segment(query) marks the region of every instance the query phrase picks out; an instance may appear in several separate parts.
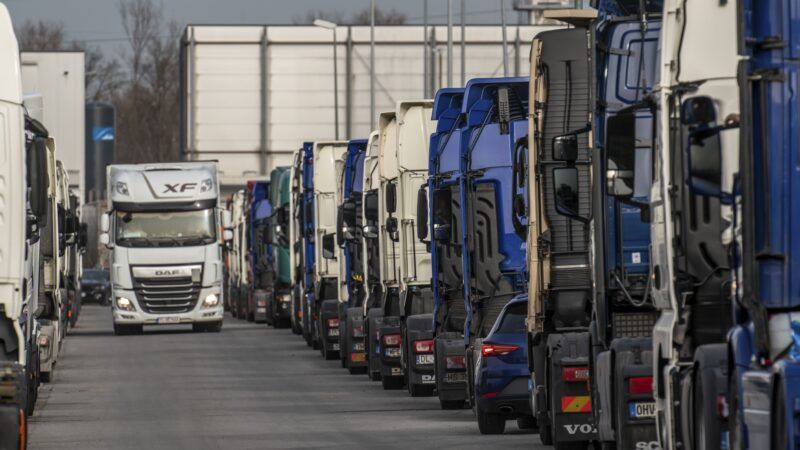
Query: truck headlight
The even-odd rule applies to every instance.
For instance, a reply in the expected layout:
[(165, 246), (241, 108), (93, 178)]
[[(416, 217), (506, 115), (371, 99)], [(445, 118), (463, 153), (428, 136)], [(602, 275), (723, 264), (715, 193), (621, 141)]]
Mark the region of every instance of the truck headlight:
[(203, 308), (211, 308), (216, 307), (219, 303), (219, 299), (217, 295), (215, 294), (210, 294), (203, 300), (202, 305)]
[(126, 311), (136, 311), (135, 307), (130, 299), (123, 297), (117, 297), (116, 300), (116, 304), (117, 308)]

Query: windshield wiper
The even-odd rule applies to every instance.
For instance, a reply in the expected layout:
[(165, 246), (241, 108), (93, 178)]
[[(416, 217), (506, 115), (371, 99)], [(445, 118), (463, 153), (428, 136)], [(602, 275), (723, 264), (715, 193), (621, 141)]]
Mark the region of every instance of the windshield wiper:
[[(152, 239), (152, 243), (156, 246), (161, 247), (182, 246), (181, 242), (174, 238), (170, 237), (163, 237), (156, 239)], [(172, 243), (174, 245), (164, 245), (162, 244)]]
[(120, 239), (120, 243), (130, 243), (131, 246), (136, 247), (147, 247), (152, 246), (152, 242), (148, 239), (143, 237), (126, 237)]

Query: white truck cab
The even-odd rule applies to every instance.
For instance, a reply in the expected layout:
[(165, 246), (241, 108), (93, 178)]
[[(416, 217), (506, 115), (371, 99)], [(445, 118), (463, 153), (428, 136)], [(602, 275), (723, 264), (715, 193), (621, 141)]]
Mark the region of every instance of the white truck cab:
[(101, 241), (109, 247), (110, 275), (112, 286), (112, 313), (116, 335), (142, 331), (142, 325), (192, 324), (194, 331), (220, 331), (223, 318), (222, 280), (223, 270), (220, 230), (221, 214), (217, 207), (219, 194), (217, 162), (169, 163), (107, 166), (108, 191), (110, 198), (110, 211), (103, 217)]

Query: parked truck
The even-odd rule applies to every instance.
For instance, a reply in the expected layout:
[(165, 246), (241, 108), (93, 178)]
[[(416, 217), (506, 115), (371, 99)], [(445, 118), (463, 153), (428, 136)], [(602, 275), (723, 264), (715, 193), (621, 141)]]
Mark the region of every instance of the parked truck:
[(217, 208), (219, 193), (217, 181), (217, 167), (215, 162), (194, 162), (127, 165), (112, 165), (107, 168), (110, 199), (110, 210), (103, 220), (101, 242), (111, 248), (112, 312), (115, 334), (140, 333), (145, 325), (191, 324), (194, 331), (221, 331), (223, 318), (222, 293), (222, 262), (218, 225), (222, 215)]
[(339, 329), (338, 316), (338, 299), (342, 293), (338, 282), (339, 264), (336, 250), (337, 246), (336, 242), (337, 190), (340, 184), (339, 178), (343, 172), (344, 159), (347, 149), (347, 141), (319, 141), (314, 143), (313, 153), (314, 213), (315, 236), (314, 236), (316, 255), (315, 260), (314, 303), (311, 317), (315, 319), (316, 334), (321, 353), (325, 359), (338, 359), (340, 350), (338, 336)]
[(23, 102), (19, 55), (16, 39), (8, 10), (0, 3), (0, 109), (5, 119), (0, 126), (0, 132), (6, 137), (0, 145), (0, 157), (4, 162), (0, 167), (0, 176), (5, 181), (0, 188), (0, 194), (4, 199), (4, 220), (0, 222), (0, 252), (4, 255), (0, 270), (0, 376), (0, 448), (26, 449), (27, 444), (27, 416), (32, 414), (38, 386), (38, 373), (37, 323), (35, 316), (39, 314), (39, 295), (43, 293), (40, 284), (39, 246), (42, 236), (40, 229), (45, 222), (47, 214), (47, 165), (46, 130), (36, 121), (26, 117)]
[(428, 181), (429, 239), (431, 243), (432, 281), (434, 304), (433, 321), (435, 376), (437, 393), (442, 409), (462, 409), (468, 397), (464, 337), (464, 325), (466, 318), (463, 283), (462, 242), (463, 224), (460, 212), (461, 140), (461, 129), (464, 125), (462, 111), (464, 88), (448, 88), (437, 91), (434, 101), (432, 116), (436, 123), (436, 129), (431, 135), (429, 147), (429, 164)]
[(351, 140), (348, 144), (342, 180), (342, 202), (339, 207), (337, 223), (337, 239), (340, 249), (339, 253), (341, 260), (339, 276), (339, 283), (345, 287), (347, 296), (339, 298), (339, 333), (340, 357), (343, 366), (352, 374), (362, 373), (366, 370), (365, 337), (363, 322), (364, 280), (364, 264), (361, 234), (363, 230), (362, 204), (364, 159), (368, 142), (367, 140)]
[(289, 326), (291, 317), (291, 288), (292, 278), (291, 274), (289, 236), (290, 217), (289, 204), (291, 193), (291, 174), (290, 167), (281, 166), (272, 171), (270, 181), (270, 198), (273, 210), (270, 221), (271, 233), (271, 253), (275, 276), (271, 294), (268, 298), (268, 322), (277, 328)]
[[(426, 242), (419, 240), (418, 231), (420, 227), (427, 231), (427, 203), (426, 190), (428, 170), (428, 147), (435, 124), (432, 114), (434, 100), (412, 100), (399, 102), (397, 107), (398, 127), (397, 160), (398, 169), (397, 194), (398, 238), (400, 258), (399, 277), (399, 302), (401, 346), (401, 365), (405, 379), (405, 384), (411, 396), (433, 396), (435, 386), (433, 331), (433, 317), (434, 301), (431, 286), (431, 259)], [(418, 204), (421, 195), (423, 202)]]
[(362, 213), (364, 224), (362, 231), (362, 244), (364, 255), (364, 273), (365, 295), (362, 314), (365, 337), (365, 347), (368, 379), (375, 381), (380, 379), (380, 368), (379, 349), (377, 333), (377, 321), (382, 316), (383, 288), (382, 279), (383, 263), (380, 252), (380, 198), (379, 194), (380, 182), (379, 159), (381, 145), (388, 129), (382, 124), (381, 128), (370, 135), (364, 160)]
[(291, 303), (290, 310), (290, 327), (294, 334), (302, 335), (302, 293), (304, 266), (302, 223), (303, 225), (302, 176), (303, 146), (294, 152), (290, 175), (290, 196), (287, 214), (289, 223), (288, 240)]
[(229, 308), (232, 316), (241, 319), (245, 319), (247, 315), (247, 298), (249, 291), (246, 244), (247, 234), (247, 210), (247, 195), (245, 189), (241, 189), (232, 194), (230, 209), (232, 238), (230, 242), (229, 263), (230, 270), (228, 275), (231, 297), (229, 301)]
[[(740, 67), (740, 51), (753, 57), (744, 44), (749, 32), (742, 33), (747, 22), (739, 15), (739, 3), (689, 2), (681, 5), (682, 14), (669, 14), (678, 4), (666, 0), (661, 33), (660, 79), (652, 103), (658, 122), (653, 148), (653, 180), (650, 194), (653, 280), (651, 291), (659, 316), (653, 331), (653, 369), (659, 443), (662, 448), (790, 448), (776, 443), (787, 437), (774, 428), (769, 433), (765, 415), (776, 411), (764, 409), (765, 419), (744, 425), (753, 415), (742, 415), (740, 375), (759, 358), (741, 348), (753, 348), (754, 334), (747, 323), (765, 310), (755, 296), (734, 300), (734, 294), (741, 294), (745, 280), (738, 277), (740, 291), (734, 288), (735, 256), (754, 258), (753, 252), (745, 256), (733, 241), (733, 223), (746, 227), (749, 221), (744, 215), (734, 218), (732, 204), (736, 174), (752, 194), (753, 181), (761, 178), (739, 163), (755, 156), (754, 150), (772, 152), (772, 142), (747, 141), (755, 132), (778, 136), (783, 132), (757, 116), (751, 106), (740, 102), (740, 81), (742, 85), (742, 100), (750, 96), (750, 88), (763, 85), (747, 80), (749, 62)], [(754, 214), (753, 206), (744, 207), (744, 188), (737, 200), (742, 212)], [(778, 30), (763, 30), (768, 39), (781, 40)], [(789, 345), (789, 331), (782, 330), (780, 349)], [(759, 17), (770, 9), (752, 10), (752, 4), (745, 11)], [(705, 18), (716, 17), (712, 37)], [(734, 317), (738, 325), (727, 343)], [(797, 120), (797, 115), (782, 115), (781, 120)], [(773, 80), (779, 93), (783, 83)], [(778, 416), (772, 416), (773, 424), (783, 420)], [(754, 295), (752, 284), (747, 292)]]
[(302, 147), (301, 176), (301, 184), (299, 196), (301, 203), (299, 207), (302, 247), (303, 270), (301, 287), (299, 291), (302, 316), (302, 334), (308, 345), (316, 349), (318, 344), (318, 337), (316, 333), (315, 297), (316, 264), (315, 217), (314, 168), (314, 142), (305, 142)]
[(248, 300), (248, 320), (252, 319), (256, 323), (270, 322), (271, 314), (269, 300), (274, 292), (275, 271), (273, 261), (271, 237), (271, 218), (273, 211), (271, 199), (271, 183), (266, 181), (256, 181), (252, 180), (248, 182), (249, 200), (248, 211), (247, 244), (249, 278), (252, 282), (249, 287)]

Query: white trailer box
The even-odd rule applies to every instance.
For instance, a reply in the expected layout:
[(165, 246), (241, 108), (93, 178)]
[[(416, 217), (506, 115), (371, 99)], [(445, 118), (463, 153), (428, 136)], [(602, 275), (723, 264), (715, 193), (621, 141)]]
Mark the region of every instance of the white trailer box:
[(23, 90), (25, 94), (41, 94), (42, 122), (58, 143), (58, 153), (56, 157), (63, 162), (68, 173), (70, 181), (70, 188), (78, 190), (82, 200), (84, 189), (85, 146), (85, 58), (83, 52), (24, 52), (20, 53)]
[[(181, 49), (182, 79), (181, 84), (182, 128), (181, 149), (186, 160), (219, 159), (221, 182), (226, 193), (245, 186), (246, 180), (266, 176), (274, 167), (291, 164), (292, 153), (303, 142), (335, 139), (333, 42), (334, 31), (311, 26), (264, 26), (188, 25), (184, 32)], [(378, 26), (375, 30), (375, 109), (372, 115), (370, 105), (370, 30), (368, 26), (344, 26), (336, 28), (339, 119), (339, 139), (366, 138), (377, 125), (379, 112), (394, 109), (398, 101), (414, 98), (428, 97), (437, 89), (447, 85), (447, 29), (442, 26), (429, 27), (428, 40), (431, 44), (426, 72), (425, 32), (423, 26)], [(465, 78), (503, 76), (502, 28), (498, 26), (470, 26), (465, 29), (466, 67)], [(536, 34), (555, 27), (531, 26), (508, 26), (509, 75), (524, 76), (529, 74), (530, 43)], [(453, 84), (461, 84), (461, 30), (456, 26), (454, 33)]]

